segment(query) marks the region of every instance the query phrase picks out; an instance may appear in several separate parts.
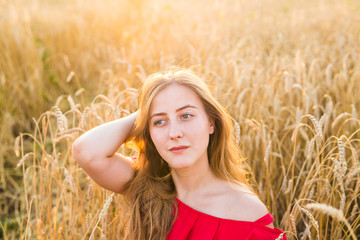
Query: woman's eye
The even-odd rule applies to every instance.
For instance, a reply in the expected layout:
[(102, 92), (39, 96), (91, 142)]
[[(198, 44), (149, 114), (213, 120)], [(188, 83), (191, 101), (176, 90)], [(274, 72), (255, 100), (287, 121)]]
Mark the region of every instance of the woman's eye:
[(184, 119), (188, 119), (192, 117), (194, 115), (187, 113), (185, 114), (183, 114), (182, 117)]
[(157, 120), (155, 121), (154, 122), (154, 126), (158, 126), (163, 124), (165, 121), (163, 120)]

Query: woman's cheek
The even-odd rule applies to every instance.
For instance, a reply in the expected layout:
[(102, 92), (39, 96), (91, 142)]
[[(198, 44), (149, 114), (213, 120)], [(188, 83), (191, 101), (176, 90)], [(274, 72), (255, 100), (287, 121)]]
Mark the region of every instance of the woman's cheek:
[(159, 147), (163, 146), (165, 142), (164, 136), (164, 132), (163, 129), (153, 129), (150, 133), (152, 140), (158, 150), (159, 150)]

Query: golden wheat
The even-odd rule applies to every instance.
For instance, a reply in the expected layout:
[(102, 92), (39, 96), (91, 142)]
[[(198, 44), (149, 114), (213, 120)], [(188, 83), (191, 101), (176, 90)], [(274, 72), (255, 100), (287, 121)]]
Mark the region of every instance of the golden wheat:
[(349, 223), (345, 218), (342, 212), (342, 211), (339, 210), (331, 206), (325, 204), (315, 203), (311, 203), (306, 205), (307, 208), (312, 209), (318, 210), (325, 213), (342, 222), (346, 225), (353, 239), (357, 239)]
[[(357, 1), (292, 1), (279, 0), (245, 1), (188, 1), (144, 0), (134, 1), (118, 0), (70, 1), (18, 0), (0, 2), (0, 107), (0, 203), (1, 227), (0, 238), (11, 239), (123, 239), (126, 219), (121, 195), (112, 198), (112, 207), (105, 211), (105, 205), (111, 194), (92, 181), (72, 158), (71, 147), (74, 140), (82, 133), (102, 123), (123, 117), (137, 109), (138, 89), (149, 74), (166, 69), (173, 65), (193, 68), (208, 84), (212, 92), (228, 110), (234, 121), (234, 137), (254, 172), (254, 176), (259, 186), (261, 198), (274, 216), (275, 226), (286, 231), (287, 239), (328, 238), (338, 239), (360, 235), (359, 225), (360, 163), (359, 159), (360, 139), (359, 99), (356, 90), (360, 88), (360, 72), (358, 38), (359, 5)], [(294, 206), (305, 201), (338, 207), (335, 214), (342, 214), (345, 229), (337, 227), (332, 215), (304, 211), (315, 205), (301, 204), (301, 208)], [(137, 155), (136, 150), (129, 144), (118, 149), (122, 154)]]

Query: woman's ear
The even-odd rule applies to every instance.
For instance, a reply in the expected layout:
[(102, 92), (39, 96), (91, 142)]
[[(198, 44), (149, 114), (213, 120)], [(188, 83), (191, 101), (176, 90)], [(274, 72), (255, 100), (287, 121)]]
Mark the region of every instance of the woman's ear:
[(213, 134), (215, 129), (214, 126), (215, 126), (214, 121), (215, 120), (211, 119), (208, 121), (210, 122), (209, 129), (209, 134)]

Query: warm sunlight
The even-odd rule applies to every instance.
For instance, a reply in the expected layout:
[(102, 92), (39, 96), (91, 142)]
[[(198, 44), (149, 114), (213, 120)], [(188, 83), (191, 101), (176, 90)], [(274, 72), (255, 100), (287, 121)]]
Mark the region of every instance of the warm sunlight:
[[(126, 218), (123, 208), (123, 196), (101, 188), (85, 172), (74, 159), (70, 148), (77, 137), (98, 125), (130, 115), (138, 108), (139, 89), (150, 74), (176, 66), (193, 69), (208, 85), (212, 94), (228, 110), (233, 122), (233, 135), (253, 172), (261, 200), (274, 218), (274, 226), (285, 231), (287, 239), (356, 239), (360, 234), (359, 192), (360, 176), (360, 100), (358, 92), (360, 88), (359, 42), (360, 30), (360, 5), (358, 1), (292, 0), (201, 0), (197, 1), (153, 0), (69, 0), (0, 1), (0, 205), (0, 239), (96, 239), (124, 239)], [(137, 157), (138, 153), (129, 142), (118, 149), (119, 154)], [(181, 152), (188, 147), (174, 145), (173, 153)], [(159, 146), (166, 141), (158, 130)], [(180, 157), (174, 160), (174, 166), (183, 166)]]

